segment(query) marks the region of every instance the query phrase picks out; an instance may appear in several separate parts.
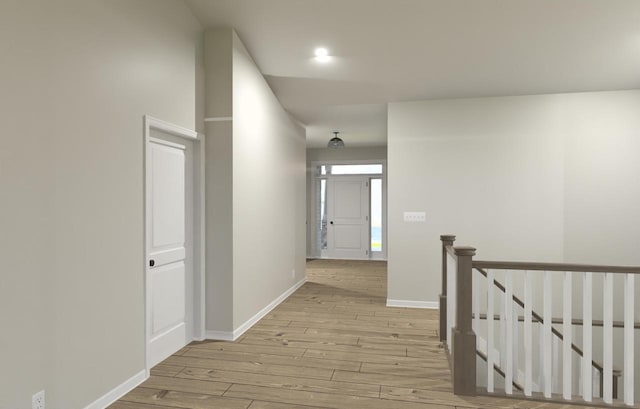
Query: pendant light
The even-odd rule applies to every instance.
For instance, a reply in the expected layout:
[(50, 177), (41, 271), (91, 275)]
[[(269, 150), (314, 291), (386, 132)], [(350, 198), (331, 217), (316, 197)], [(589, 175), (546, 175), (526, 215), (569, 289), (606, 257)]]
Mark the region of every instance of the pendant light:
[(333, 131), (334, 137), (329, 140), (327, 147), (335, 149), (344, 147), (345, 145), (344, 141), (338, 136), (339, 132), (337, 131)]

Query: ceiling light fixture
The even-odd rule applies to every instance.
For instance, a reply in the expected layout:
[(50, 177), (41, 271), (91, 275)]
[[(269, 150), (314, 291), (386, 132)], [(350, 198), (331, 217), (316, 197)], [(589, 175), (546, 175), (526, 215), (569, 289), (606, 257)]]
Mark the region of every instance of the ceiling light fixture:
[(322, 47), (318, 48), (316, 48), (314, 52), (315, 56), (315, 59), (320, 62), (328, 62), (331, 58), (327, 49)]
[(338, 136), (339, 132), (337, 131), (333, 131), (334, 137), (329, 140), (327, 147), (335, 149), (345, 147), (345, 144), (343, 140)]

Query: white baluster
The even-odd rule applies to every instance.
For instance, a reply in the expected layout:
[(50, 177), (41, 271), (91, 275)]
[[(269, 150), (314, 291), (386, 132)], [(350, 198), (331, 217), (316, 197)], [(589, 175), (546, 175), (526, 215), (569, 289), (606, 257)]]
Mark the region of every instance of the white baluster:
[(538, 371), (538, 391), (542, 391), (544, 383), (544, 377), (545, 373), (544, 368), (544, 361), (545, 359), (544, 355), (545, 345), (545, 335), (542, 320), (537, 327), (538, 331), (539, 344), (538, 358), (539, 356)]
[(531, 273), (528, 271), (525, 272), (524, 291), (524, 345), (525, 367), (525, 373), (524, 392), (525, 396), (531, 396), (532, 392), (532, 362), (533, 358), (532, 337), (532, 294)]
[(513, 292), (513, 280), (511, 272), (507, 271), (505, 278), (505, 291), (503, 311), (506, 334), (504, 356), (505, 354), (505, 392), (509, 395), (513, 393), (513, 310), (512, 306)]
[(603, 370), (603, 399), (605, 403), (612, 403), (612, 374), (613, 352), (613, 273), (605, 273), (603, 287)]
[(473, 313), (474, 317), (473, 324), (473, 329), (476, 335), (478, 342), (480, 338), (479, 336), (480, 320), (480, 292), (479, 288), (480, 282), (480, 272), (474, 269), (472, 271), (472, 287), (473, 309)]
[(571, 348), (572, 342), (572, 273), (565, 271), (564, 276), (563, 316), (563, 383), (562, 381), (563, 398), (567, 400), (571, 400), (572, 390), (572, 352)]
[(493, 365), (495, 361), (494, 352), (494, 296), (493, 292), (494, 286), (493, 282), (494, 280), (494, 272), (488, 269), (487, 274), (487, 391), (491, 393), (494, 392), (494, 370)]
[(583, 274), (583, 348), (582, 371), (582, 393), (583, 399), (587, 402), (591, 402), (593, 395), (593, 387), (592, 348), (592, 290), (593, 286), (592, 273), (587, 272)]
[(601, 396), (602, 394), (602, 390), (600, 381), (602, 377), (602, 372), (595, 368), (593, 368), (593, 383), (592, 390), (594, 391), (594, 395), (597, 396)]
[(578, 396), (583, 396), (583, 383), (582, 362), (582, 357), (576, 356), (576, 358), (578, 361), (578, 365), (575, 366), (576, 376), (576, 377), (577, 383), (576, 381), (577, 392)]
[(498, 295), (499, 301), (497, 306), (499, 310), (499, 344), (498, 365), (503, 369), (505, 365), (505, 353), (506, 349), (505, 344), (506, 340), (505, 309), (505, 297), (503, 292), (499, 290)]
[(559, 347), (560, 340), (558, 336), (552, 335), (552, 393), (560, 393), (561, 389), (560, 382), (561, 384), (561, 376), (559, 367), (560, 363), (559, 355), (560, 351), (560, 345)]
[(632, 274), (625, 274), (625, 298), (624, 321), (624, 370), (623, 374), (624, 384), (624, 402), (628, 405), (634, 405), (634, 319), (634, 312), (635, 276)]
[(552, 286), (551, 273), (546, 271), (544, 273), (544, 282), (543, 299), (544, 297), (543, 318), (544, 321), (543, 328), (544, 339), (543, 344), (543, 352), (544, 366), (543, 364), (544, 380), (543, 393), (546, 398), (550, 398), (552, 393), (552, 327), (551, 323), (552, 319)]
[(522, 384), (522, 380), (520, 376), (520, 364), (519, 360), (520, 356), (520, 330), (518, 313), (518, 309), (516, 304), (513, 301), (511, 304), (512, 308), (513, 324), (513, 343), (512, 341), (513, 349), (513, 375), (516, 383)]
[(454, 318), (456, 301), (455, 298), (456, 291), (455, 290), (455, 275), (457, 270), (455, 258), (448, 254), (447, 271), (447, 319), (446, 338), (447, 344), (450, 354), (453, 354), (453, 351), (451, 341), (451, 330), (454, 326)]

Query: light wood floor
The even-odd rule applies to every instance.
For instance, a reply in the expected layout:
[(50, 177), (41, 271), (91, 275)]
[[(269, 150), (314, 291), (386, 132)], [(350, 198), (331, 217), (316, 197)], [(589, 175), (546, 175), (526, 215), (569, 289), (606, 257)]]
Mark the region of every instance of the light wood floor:
[(110, 407), (116, 409), (186, 408), (195, 409), (220, 408), (281, 409), (306, 408), (385, 409), (522, 408), (584, 408), (584, 406), (556, 405), (485, 397), (463, 398), (454, 396), (451, 391), (450, 374), (445, 354), (439, 345), (437, 311), (386, 307), (386, 262), (313, 260), (307, 264), (308, 282), (235, 342), (204, 341), (192, 343), (153, 369), (151, 378)]

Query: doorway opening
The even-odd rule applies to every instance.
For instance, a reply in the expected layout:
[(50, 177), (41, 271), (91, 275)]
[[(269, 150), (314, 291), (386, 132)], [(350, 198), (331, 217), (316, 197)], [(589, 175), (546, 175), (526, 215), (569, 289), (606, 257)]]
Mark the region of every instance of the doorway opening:
[(385, 160), (359, 162), (325, 162), (312, 164), (313, 178), (312, 198), (315, 208), (315, 217), (312, 224), (312, 246), (316, 257), (343, 259), (386, 259), (386, 221)]

